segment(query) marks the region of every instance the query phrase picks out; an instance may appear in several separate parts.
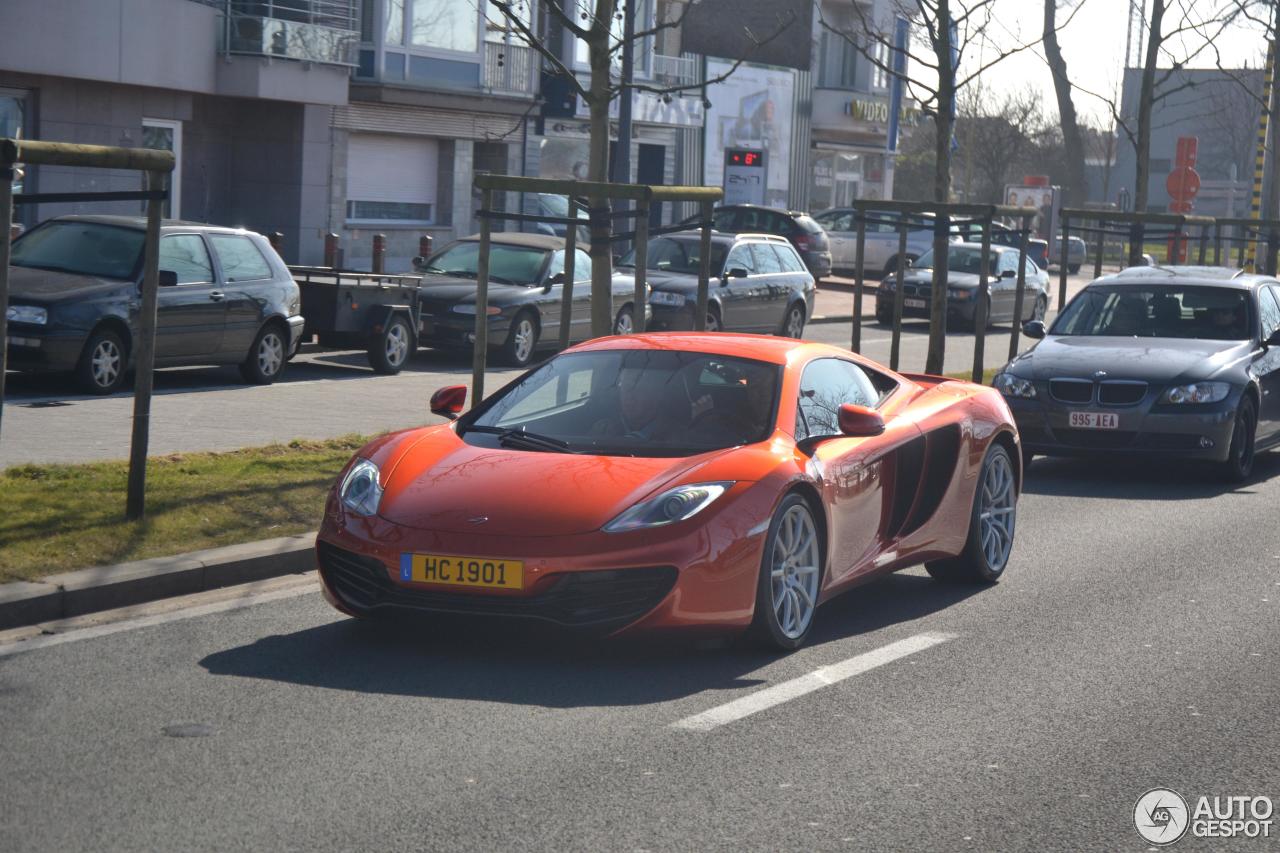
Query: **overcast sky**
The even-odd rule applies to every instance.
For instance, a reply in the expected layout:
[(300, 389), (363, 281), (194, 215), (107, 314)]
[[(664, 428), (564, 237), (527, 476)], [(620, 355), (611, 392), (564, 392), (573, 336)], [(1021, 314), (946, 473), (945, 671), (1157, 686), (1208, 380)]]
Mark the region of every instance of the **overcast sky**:
[[(1129, 0), (1083, 0), (1071, 23), (1059, 31), (1059, 39), (1072, 81), (1081, 88), (1115, 97), (1123, 65)], [(982, 86), (996, 95), (1009, 90), (1031, 86), (1041, 93), (1047, 113), (1057, 114), (1052, 78), (1043, 59), (1043, 51), (1038, 47), (1007, 58), (982, 75)], [(993, 38), (1014, 45), (1035, 40), (1043, 25), (1043, 0), (995, 0), (1001, 21), (992, 29)], [(1226, 64), (1230, 58), (1234, 67), (1260, 67), (1265, 59), (1265, 39), (1261, 31), (1239, 28), (1214, 41)], [(1110, 109), (1097, 99), (1077, 90), (1073, 97), (1077, 111), (1085, 119), (1110, 125)], [(1199, 9), (1220, 5), (1225, 0), (1185, 0)], [(1193, 67), (1214, 67), (1214, 55), (1206, 51)], [(964, 65), (978, 66), (979, 52), (975, 48), (964, 56)], [(1067, 19), (1071, 10), (1059, 8), (1059, 24)], [(995, 50), (987, 48), (986, 60), (994, 58)], [(1176, 13), (1166, 13), (1166, 32), (1171, 28), (1168, 15)]]

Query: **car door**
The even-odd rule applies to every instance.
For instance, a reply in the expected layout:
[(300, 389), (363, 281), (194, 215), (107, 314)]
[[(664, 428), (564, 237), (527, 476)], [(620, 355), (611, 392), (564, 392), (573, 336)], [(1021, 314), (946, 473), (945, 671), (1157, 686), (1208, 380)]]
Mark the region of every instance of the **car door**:
[(226, 325), (220, 349), (224, 354), (242, 357), (248, 353), (264, 320), (263, 309), (273, 276), (269, 262), (248, 235), (211, 233), (207, 235), (216, 257), (221, 286), (227, 306)]
[(224, 332), (227, 310), (225, 295), (218, 283), (206, 244), (199, 233), (165, 234), (160, 241), (159, 268), (175, 273), (177, 284), (159, 288), (157, 303), (156, 358), (161, 361), (184, 360), (213, 355), (219, 351)]
[(820, 439), (813, 447), (813, 470), (818, 470), (825, 501), (830, 507), (830, 576), (825, 586), (839, 584), (874, 568), (874, 558), (883, 543), (882, 535), (891, 504), (895, 451), (921, 434), (915, 423), (887, 419), (885, 432), (875, 437), (845, 437), (839, 429), (838, 410), (844, 402), (876, 408), (880, 395), (861, 366), (839, 358), (819, 358), (807, 363), (801, 376), (795, 430), (796, 441)]
[(852, 216), (850, 212), (828, 211), (813, 218), (827, 231), (833, 269), (849, 270), (853, 268), (853, 256), (856, 244), (856, 235), (852, 230)]
[(991, 299), (993, 321), (1006, 322), (1012, 319), (1014, 311), (1014, 301), (1017, 290), (1016, 272), (1017, 268), (1017, 255), (1007, 251), (1001, 251), (997, 253), (993, 249), (994, 258), (989, 264), (991, 277), (989, 290)]
[[(1257, 434), (1259, 438), (1269, 438), (1280, 434), (1280, 347), (1263, 347), (1261, 354), (1255, 361), (1252, 368), (1259, 379), (1262, 393)], [(1280, 286), (1270, 285), (1259, 289), (1258, 293), (1261, 324), (1261, 341), (1265, 341), (1280, 328)]]
[(760, 331), (771, 334), (777, 332), (781, 327), (791, 292), (788, 282), (789, 277), (772, 245), (766, 242), (751, 243), (751, 248), (755, 265), (753, 295), (755, 327)]
[[(1046, 291), (1047, 275), (1037, 266), (1032, 258), (1028, 255), (1024, 260), (1024, 281), (1023, 314), (1020, 322), (1024, 322), (1033, 316), (1037, 301)], [(1015, 263), (1018, 256), (1015, 252)]]
[[(582, 249), (575, 249), (575, 259), (570, 334), (570, 341), (581, 341), (591, 338), (591, 259)], [(559, 338), (560, 322), (564, 291), (563, 283), (551, 284), (544, 295), (538, 299), (541, 315), (542, 339), (547, 340)], [(553, 253), (546, 275), (547, 280), (564, 271), (565, 250), (557, 250)]]
[[(723, 275), (715, 288), (721, 307), (722, 328), (726, 331), (744, 331), (755, 330), (758, 324), (757, 306), (753, 305), (753, 289), (757, 283), (751, 278), (755, 273), (755, 265), (750, 244), (746, 242), (738, 242), (729, 251), (723, 269)], [(744, 270), (747, 276), (734, 276), (729, 273), (735, 270)]]

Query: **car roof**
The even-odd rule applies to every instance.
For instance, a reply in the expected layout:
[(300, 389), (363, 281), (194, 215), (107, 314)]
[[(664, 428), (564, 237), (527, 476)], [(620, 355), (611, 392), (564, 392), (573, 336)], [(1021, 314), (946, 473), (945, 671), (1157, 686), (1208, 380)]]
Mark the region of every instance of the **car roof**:
[[(88, 222), (140, 230), (145, 230), (147, 222), (146, 218), (141, 216), (107, 215), (103, 214), (70, 214), (54, 217), (52, 221), (71, 221)], [(237, 227), (224, 226), (174, 219), (163, 219), (160, 224), (165, 228), (191, 228), (203, 230), (230, 233), (244, 232), (251, 230)]]
[(667, 350), (703, 353), (750, 359), (778, 364), (787, 364), (795, 352), (811, 352), (815, 355), (834, 355), (847, 358), (854, 355), (847, 350), (831, 345), (768, 335), (759, 335), (735, 333), (665, 332), (599, 338), (574, 346), (571, 351), (617, 350), (622, 349)]
[(1096, 280), (1090, 284), (1125, 285), (1139, 286), (1155, 283), (1193, 284), (1247, 289), (1251, 289), (1261, 284), (1276, 283), (1275, 278), (1247, 273), (1237, 268), (1193, 265), (1158, 265), (1130, 267)]
[[(779, 235), (756, 232), (727, 232), (717, 231), (713, 229), (711, 233), (712, 242), (723, 243), (732, 243), (744, 240), (752, 240), (765, 241), (780, 244), (790, 245), (788, 239)], [(696, 229), (669, 233), (662, 236), (687, 240), (700, 239), (701, 231)]]
[(723, 205), (717, 206), (715, 210), (742, 209), (753, 209), (774, 212), (789, 216), (808, 216), (808, 212), (777, 208), (749, 203), (736, 203), (738, 204)]
[[(490, 238), (491, 242), (505, 245), (522, 246), (543, 249), (565, 249), (565, 237), (525, 232), (492, 232)], [(475, 234), (461, 238), (461, 242), (474, 242), (480, 239), (480, 234)]]

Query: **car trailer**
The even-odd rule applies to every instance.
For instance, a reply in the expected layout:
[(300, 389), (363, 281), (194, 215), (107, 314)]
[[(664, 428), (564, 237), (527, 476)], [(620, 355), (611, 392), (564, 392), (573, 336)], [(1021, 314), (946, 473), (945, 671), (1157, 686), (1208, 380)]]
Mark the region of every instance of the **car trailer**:
[(416, 349), (422, 327), (420, 288), (422, 276), (352, 272), (325, 267), (288, 266), (300, 289), (301, 312), (306, 322), (301, 340), (315, 336), (320, 346), (332, 348), (365, 349), (373, 372), (388, 375), (398, 374)]

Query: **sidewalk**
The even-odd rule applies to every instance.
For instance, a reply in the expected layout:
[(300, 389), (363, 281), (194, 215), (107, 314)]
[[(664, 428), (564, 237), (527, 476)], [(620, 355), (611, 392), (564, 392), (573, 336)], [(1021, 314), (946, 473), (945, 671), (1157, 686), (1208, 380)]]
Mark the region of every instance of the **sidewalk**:
[[(855, 291), (854, 280), (835, 277), (828, 277), (823, 279), (817, 287), (813, 315), (810, 319), (809, 323), (826, 323), (851, 322), (853, 318), (853, 303)], [(875, 290), (879, 283), (873, 280), (866, 280), (864, 284), (862, 299), (862, 315), (865, 322), (874, 317)]]

